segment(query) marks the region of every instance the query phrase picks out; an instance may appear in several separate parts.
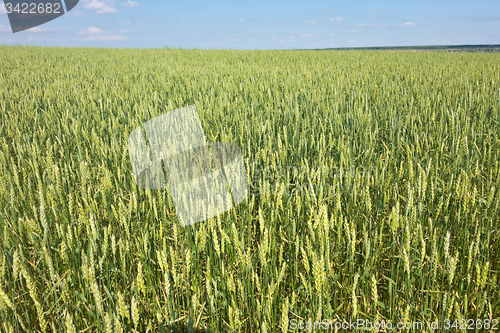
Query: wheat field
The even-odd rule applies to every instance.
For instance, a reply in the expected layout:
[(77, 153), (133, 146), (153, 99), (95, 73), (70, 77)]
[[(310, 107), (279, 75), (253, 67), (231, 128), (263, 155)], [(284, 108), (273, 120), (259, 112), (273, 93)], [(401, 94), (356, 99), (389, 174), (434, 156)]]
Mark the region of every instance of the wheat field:
[[(337, 51), (247, 51), (221, 50), (65, 48), (0, 46), (0, 319), (1, 332), (293, 332), (290, 321), (339, 323), (348, 319), (391, 322), (474, 321), (474, 331), (494, 330), (494, 321), (500, 319), (500, 55), (436, 52)], [(130, 132), (152, 117), (195, 103), (207, 141), (233, 142), (242, 148), (250, 195), (239, 205), (216, 218), (181, 228), (169, 190), (144, 190), (134, 184), (127, 141)]]

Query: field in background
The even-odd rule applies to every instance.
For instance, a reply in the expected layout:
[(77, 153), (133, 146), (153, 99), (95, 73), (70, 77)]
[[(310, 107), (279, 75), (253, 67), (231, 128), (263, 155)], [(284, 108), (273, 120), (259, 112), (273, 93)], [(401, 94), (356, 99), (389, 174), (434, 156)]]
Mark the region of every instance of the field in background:
[[(197, 327), (213, 332), (286, 332), (289, 320), (306, 321), (363, 319), (382, 322), (481, 319), (483, 331), (489, 320), (500, 317), (500, 55), (447, 52), (157, 50), (17, 47), (0, 47), (0, 331), (84, 332), (163, 331), (168, 327)], [(178, 224), (172, 199), (167, 190), (151, 191), (135, 187), (127, 144), (129, 132), (154, 116), (195, 103), (208, 141), (232, 142), (241, 146), (246, 165), (250, 195), (242, 204), (217, 218), (182, 229)]]
[(496, 44), (486, 44), (484, 45), (438, 45), (416, 46), (392, 46), (370, 47), (339, 48), (319, 49), (320, 50), (374, 50), (397, 51), (438, 51), (461, 52), (500, 52), (500, 45)]

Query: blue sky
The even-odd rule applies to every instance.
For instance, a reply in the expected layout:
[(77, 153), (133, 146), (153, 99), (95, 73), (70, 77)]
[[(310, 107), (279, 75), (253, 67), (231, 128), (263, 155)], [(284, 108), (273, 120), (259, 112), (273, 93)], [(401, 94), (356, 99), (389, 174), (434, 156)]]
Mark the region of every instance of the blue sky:
[(381, 46), (480, 44), (500, 44), (500, 1), (457, 1), (322, 1), (318, 0), (298, 1), (196, 1), (192, 0), (184, 1), (80, 0), (79, 4), (70, 12), (52, 21), (26, 31), (12, 33), (4, 4), (0, 1), (0, 44), (23, 44), (53, 46), (150, 47), (164, 46), (190, 48), (273, 49)]

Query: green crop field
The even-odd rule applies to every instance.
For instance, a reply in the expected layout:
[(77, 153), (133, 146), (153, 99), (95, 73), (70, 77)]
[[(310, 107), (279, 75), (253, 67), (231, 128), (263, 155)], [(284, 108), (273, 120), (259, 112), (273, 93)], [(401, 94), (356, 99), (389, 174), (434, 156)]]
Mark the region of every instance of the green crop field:
[[(332, 328), (351, 319), (389, 324), (423, 322), (423, 331), (430, 332), (429, 323), (449, 324), (453, 331), (463, 323), (479, 332), (500, 329), (500, 54), (386, 51), (270, 51), (62, 48), (0, 46), (0, 332), (166, 332), (175, 331), (242, 332), (274, 332), (301, 331), (299, 325), (326, 323)], [(231, 142), (241, 146), (250, 194), (242, 203), (219, 217), (181, 228), (169, 190), (143, 190), (134, 183), (128, 147), (128, 134), (150, 118), (195, 103), (207, 140)]]

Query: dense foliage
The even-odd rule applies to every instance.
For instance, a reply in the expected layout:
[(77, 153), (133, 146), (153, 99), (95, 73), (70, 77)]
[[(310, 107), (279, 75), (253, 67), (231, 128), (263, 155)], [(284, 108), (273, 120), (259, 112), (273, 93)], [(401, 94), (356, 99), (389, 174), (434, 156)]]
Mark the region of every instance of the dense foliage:
[[(500, 317), (500, 173), (500, 56), (495, 54), (365, 51), (262, 51), (1, 47), (0, 52), (0, 311), (0, 326), (3, 331), (77, 332), (161, 331), (175, 327), (202, 328), (212, 332), (286, 332), (290, 320), (307, 321), (362, 319), (383, 322), (475, 319), (488, 320)], [(195, 103), (208, 141), (236, 142), (242, 149), (248, 174), (249, 196), (242, 204), (214, 219), (181, 229), (169, 190), (142, 190), (134, 184), (127, 142), (131, 130), (157, 115)]]

